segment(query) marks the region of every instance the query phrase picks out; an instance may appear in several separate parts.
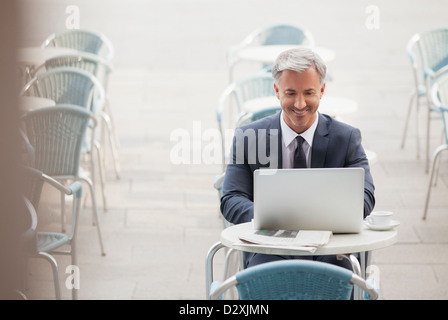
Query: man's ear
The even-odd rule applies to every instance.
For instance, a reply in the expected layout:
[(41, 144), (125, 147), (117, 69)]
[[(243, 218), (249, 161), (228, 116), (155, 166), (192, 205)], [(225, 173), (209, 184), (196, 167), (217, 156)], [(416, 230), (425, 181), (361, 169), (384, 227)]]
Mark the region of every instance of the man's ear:
[(325, 90), (325, 85), (327, 84), (324, 83), (321, 88), (320, 93), (320, 97), (321, 99), (323, 95)]
[(275, 83), (274, 82), (274, 87), (276, 94), (277, 98), (280, 99), (279, 96), (279, 89)]

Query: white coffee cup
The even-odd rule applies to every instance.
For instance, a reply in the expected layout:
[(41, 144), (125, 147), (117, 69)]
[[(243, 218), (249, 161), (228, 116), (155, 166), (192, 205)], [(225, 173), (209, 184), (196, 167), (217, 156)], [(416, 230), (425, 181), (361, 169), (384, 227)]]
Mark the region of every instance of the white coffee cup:
[(392, 218), (393, 212), (387, 211), (373, 211), (367, 218), (366, 216), (366, 220), (369, 224), (374, 225), (390, 225), (392, 222)]

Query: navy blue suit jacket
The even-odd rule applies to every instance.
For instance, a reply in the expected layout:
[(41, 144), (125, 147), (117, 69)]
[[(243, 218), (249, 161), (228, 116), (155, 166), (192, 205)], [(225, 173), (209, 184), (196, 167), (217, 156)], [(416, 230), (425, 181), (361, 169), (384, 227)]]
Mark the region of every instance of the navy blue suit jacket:
[[(223, 187), (223, 195), (221, 199), (221, 211), (226, 220), (235, 224), (252, 221), (253, 215), (253, 172), (261, 167), (282, 168), (282, 140), (280, 124), (281, 112), (259, 120), (237, 129), (234, 137), (230, 161), (227, 167)], [(361, 135), (360, 130), (349, 125), (336, 120), (327, 115), (319, 114), (319, 119), (313, 141), (311, 163), (311, 168), (362, 167), (365, 171), (364, 210), (364, 218), (372, 211), (375, 203), (374, 192), (374, 186), (367, 157), (361, 143)], [(279, 146), (273, 149), (272, 146)]]

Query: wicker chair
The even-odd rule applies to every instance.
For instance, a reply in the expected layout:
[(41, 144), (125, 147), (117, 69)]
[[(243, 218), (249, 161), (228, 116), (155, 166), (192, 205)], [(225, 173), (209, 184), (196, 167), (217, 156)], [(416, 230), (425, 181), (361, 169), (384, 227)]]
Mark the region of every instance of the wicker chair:
[[(37, 75), (24, 86), (20, 93), (20, 96), (28, 95), (41, 97), (51, 99), (57, 104), (68, 104), (77, 106), (81, 109), (89, 110), (95, 117), (95, 126), (92, 122), (92, 129), (98, 128), (97, 124), (105, 101), (105, 95), (103, 87), (93, 75), (86, 71), (77, 68), (69, 67), (58, 67)], [(99, 153), (101, 149), (101, 141), (98, 139), (91, 141), (84, 140), (82, 152), (93, 159), (92, 154), (94, 150)], [(102, 155), (98, 155), (97, 159), (99, 163), (98, 167), (99, 173), (99, 181), (101, 186), (103, 205), (104, 210), (107, 211), (105, 187), (105, 180), (103, 170), (103, 162)], [(96, 185), (95, 173), (91, 170), (91, 176), (92, 182)], [(90, 134), (95, 137), (93, 130), (89, 130)], [(92, 164), (89, 169), (93, 170), (94, 166)]]
[[(34, 149), (34, 158), (31, 164), (32, 167), (59, 181), (69, 181), (71, 180), (84, 182), (88, 185), (91, 195), (93, 216), (96, 224), (100, 245), (102, 255), (105, 255), (96, 201), (95, 191), (92, 180), (82, 174), (80, 168), (82, 147), (89, 123), (96, 121), (91, 112), (78, 106), (68, 105), (57, 105), (52, 107), (42, 108), (27, 113), (21, 117), (21, 122), (25, 130), (25, 133)], [(64, 217), (64, 197), (61, 197), (62, 217)], [(93, 143), (94, 135), (90, 136), (90, 143)], [(94, 163), (91, 159), (90, 165), (94, 168)], [(64, 231), (64, 220), (62, 224)]]
[[(104, 104), (97, 106), (101, 109), (96, 111), (102, 119), (102, 122), (105, 126), (109, 144), (113, 160), (116, 177), (118, 180), (120, 177), (120, 167), (118, 155), (118, 147), (119, 145), (111, 110), (108, 92), (109, 77), (112, 71), (112, 66), (110, 62), (94, 54), (80, 52), (76, 54), (67, 54), (50, 58), (43, 63), (32, 70), (31, 75), (33, 78), (35, 77), (43, 72), (57, 68), (76, 68), (87, 72), (94, 76), (102, 86), (102, 89), (96, 89), (104, 93)], [(102, 145), (104, 145), (102, 137), (100, 139)], [(104, 153), (103, 158), (104, 160), (106, 158)], [(65, 104), (70, 101), (64, 101)], [(99, 93), (98, 96), (102, 98)]]
[(62, 47), (74, 49), (99, 55), (103, 55), (105, 59), (110, 60), (114, 57), (114, 49), (109, 39), (104, 34), (91, 30), (75, 29), (71, 29), (55, 33), (54, 33), (47, 37), (41, 45), (42, 48), (51, 46), (58, 47)]
[[(24, 169), (25, 204), (29, 214), (30, 220), (30, 227), (23, 236), (24, 244), (24, 253), (27, 258), (41, 258), (49, 262), (52, 269), (56, 299), (61, 300), (61, 291), (57, 263), (53, 256), (55, 254), (71, 255), (71, 265), (77, 265), (76, 240), (79, 212), (79, 203), (82, 193), (82, 186), (80, 182), (76, 181), (67, 187), (54, 179), (38, 170), (26, 166)], [(70, 234), (61, 233), (52, 231), (37, 230), (38, 220), (37, 212), (41, 199), (42, 190), (46, 184), (61, 194), (61, 198), (68, 195), (73, 197), (72, 216), (72, 225)], [(77, 289), (73, 287), (72, 294), (72, 299), (77, 299)], [(60, 249), (68, 244), (70, 250), (62, 250)]]
[(223, 294), (230, 288), (236, 286), (240, 300), (349, 300), (351, 296), (354, 285), (360, 287), (365, 293), (364, 298), (373, 299), (377, 299), (378, 295), (375, 289), (363, 279), (347, 269), (330, 264), (321, 262), (304, 260), (284, 260), (266, 263), (246, 269), (227, 279), (221, 284), (214, 283), (210, 292), (211, 299), (221, 299)]

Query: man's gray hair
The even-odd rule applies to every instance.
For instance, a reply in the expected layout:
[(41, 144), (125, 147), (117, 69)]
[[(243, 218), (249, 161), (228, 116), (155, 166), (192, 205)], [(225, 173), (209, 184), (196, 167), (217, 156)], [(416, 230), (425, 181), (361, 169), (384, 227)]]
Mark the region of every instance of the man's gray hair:
[(325, 63), (319, 55), (315, 53), (312, 49), (304, 47), (300, 47), (287, 50), (283, 52), (278, 56), (272, 69), (272, 75), (277, 86), (279, 79), (283, 70), (291, 70), (300, 73), (306, 70), (311, 67), (313, 67), (317, 70), (320, 80), (322, 86), (326, 76), (326, 67)]

